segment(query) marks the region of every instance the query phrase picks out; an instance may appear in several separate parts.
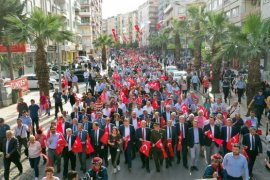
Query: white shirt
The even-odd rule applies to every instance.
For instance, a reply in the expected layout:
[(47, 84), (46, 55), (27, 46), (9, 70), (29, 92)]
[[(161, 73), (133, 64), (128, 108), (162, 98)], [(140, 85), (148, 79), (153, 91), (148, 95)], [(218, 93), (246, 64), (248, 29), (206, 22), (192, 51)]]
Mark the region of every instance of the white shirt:
[(169, 136), (171, 135), (172, 136), (172, 127), (167, 127), (167, 139), (170, 139), (173, 138)]
[(20, 127), (16, 126), (14, 130), (15, 137), (18, 136), (20, 136), (22, 138), (26, 138), (27, 137), (27, 133), (28, 127), (24, 125), (23, 125)]
[(134, 119), (132, 119), (132, 124), (136, 130), (138, 127), (138, 123), (136, 118)]
[(142, 137), (144, 141), (146, 138), (146, 132), (145, 128), (142, 128), (142, 133), (143, 137)]
[(103, 114), (104, 115), (108, 117), (110, 117), (111, 113), (111, 108), (107, 108), (109, 109), (105, 108), (102, 110)]
[(143, 110), (147, 110), (148, 114), (152, 114), (153, 112), (153, 108), (154, 107), (145, 105), (143, 108)]
[(7, 140), (6, 143), (6, 153), (8, 153), (8, 148), (10, 140)]
[(211, 130), (213, 137), (214, 135), (214, 125), (210, 125)]
[(135, 108), (134, 111), (136, 112), (136, 116), (139, 117), (143, 114), (143, 109), (141, 108), (142, 109)]
[(185, 131), (184, 124), (182, 123), (180, 123), (180, 132), (182, 132), (183, 139), (184, 137), (185, 139)]
[(252, 136), (250, 133), (250, 150), (254, 150), (256, 149), (252, 149), (252, 143), (254, 143), (253, 147), (254, 146), (255, 148), (255, 136)]
[[(232, 128), (228, 126), (227, 129), (227, 143), (231, 137), (232, 129)], [(229, 135), (229, 133), (230, 133), (230, 134)]]
[(87, 71), (85, 71), (83, 75), (85, 79), (89, 78), (89, 72)]
[(71, 136), (69, 136), (68, 138), (67, 136), (68, 142), (68, 151), (71, 151), (72, 150), (71, 141)]
[(170, 112), (166, 112), (166, 116), (167, 120), (170, 120), (170, 117), (171, 113)]
[(120, 103), (122, 104), (119, 104), (119, 108), (122, 109), (123, 113), (126, 113), (126, 105), (124, 103)]

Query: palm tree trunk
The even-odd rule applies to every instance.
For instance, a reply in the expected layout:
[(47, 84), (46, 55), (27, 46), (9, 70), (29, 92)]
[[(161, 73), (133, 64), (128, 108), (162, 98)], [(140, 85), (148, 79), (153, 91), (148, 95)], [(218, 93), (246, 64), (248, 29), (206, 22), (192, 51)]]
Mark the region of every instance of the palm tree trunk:
[(14, 71), (13, 60), (11, 56), (11, 53), (10, 46), (8, 43), (6, 46), (7, 52), (7, 56), (9, 64), (9, 66), (10, 70), (9, 68), (10, 79), (13, 80), (15, 79), (14, 75)]
[(260, 64), (260, 58), (258, 57), (251, 60), (250, 59), (249, 66), (248, 77), (248, 81), (246, 89), (247, 101), (247, 105), (249, 105), (249, 104), (258, 90), (261, 88), (261, 81)]
[[(214, 59), (212, 62), (213, 79), (212, 82), (212, 93), (219, 93), (220, 91), (220, 73), (222, 60), (219, 57), (218, 59)], [(217, 52), (218, 52), (218, 49), (214, 48), (212, 48), (212, 57), (215, 57)]]
[(175, 40), (175, 58), (176, 62), (175, 63), (179, 62), (180, 60), (180, 49), (181, 51), (180, 42), (180, 38), (178, 33), (176, 33)]
[(199, 41), (198, 39), (194, 41), (194, 50), (195, 66), (197, 71), (200, 69), (201, 65), (201, 44), (200, 39)]
[(107, 63), (106, 52), (106, 47), (107, 46), (103, 45), (102, 50), (102, 68), (104, 71), (107, 67)]
[(38, 42), (40, 43), (37, 43), (36, 57), (36, 68), (35, 70), (38, 81), (40, 94), (43, 91), (47, 97), (48, 95), (49, 97), (49, 91), (50, 87), (49, 80), (49, 69), (47, 63), (46, 53), (44, 48), (44, 44), (42, 42)]

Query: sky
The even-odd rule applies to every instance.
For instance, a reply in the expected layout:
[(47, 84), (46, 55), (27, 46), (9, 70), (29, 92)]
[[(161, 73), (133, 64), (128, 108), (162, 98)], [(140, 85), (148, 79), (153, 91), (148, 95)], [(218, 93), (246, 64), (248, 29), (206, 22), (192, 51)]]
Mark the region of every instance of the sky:
[(139, 5), (140, 5), (147, 1), (145, 0), (103, 0), (102, 11), (102, 15), (104, 19), (109, 18), (107, 17), (115, 16), (118, 14), (126, 13), (137, 9)]

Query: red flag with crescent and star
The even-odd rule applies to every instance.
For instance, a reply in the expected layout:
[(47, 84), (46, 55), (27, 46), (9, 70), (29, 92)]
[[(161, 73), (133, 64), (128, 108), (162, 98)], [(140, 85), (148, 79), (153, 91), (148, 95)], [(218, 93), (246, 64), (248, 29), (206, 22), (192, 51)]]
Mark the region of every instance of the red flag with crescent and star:
[(100, 140), (103, 144), (107, 145), (108, 144), (108, 140), (109, 136), (108, 127), (107, 130), (105, 129), (104, 133), (101, 138)]
[(161, 139), (160, 139), (156, 142), (155, 146), (158, 148), (162, 150), (163, 156), (165, 158), (167, 158), (168, 157), (163, 145)]
[(130, 136), (128, 136), (130, 135), (126, 136), (124, 146), (124, 151), (126, 151), (128, 145), (129, 139), (130, 141)]
[(65, 139), (61, 133), (59, 133), (59, 137), (57, 143), (56, 152), (58, 155), (62, 153), (63, 150), (67, 143)]
[(182, 146), (182, 142), (183, 136), (182, 132), (181, 132), (179, 137), (178, 138), (177, 151), (181, 151)]
[(249, 157), (246, 151), (248, 148), (247, 146), (244, 146), (242, 152), (242, 153), (245, 157), (247, 160), (248, 161), (249, 161)]
[(91, 140), (89, 134), (87, 134), (86, 147), (86, 154), (90, 154), (90, 153), (94, 152), (94, 149), (91, 144)]
[(211, 134), (213, 133), (209, 130), (205, 132), (208, 138), (209, 138), (213, 140), (220, 146), (222, 145), (223, 141), (224, 140), (216, 138)]
[(76, 136), (76, 138), (72, 147), (72, 151), (75, 153), (79, 153), (82, 152), (82, 146), (81, 141), (79, 137), (80, 136)]
[(150, 141), (143, 141), (141, 146), (139, 150), (141, 153), (148, 157), (149, 157), (149, 153), (151, 145), (149, 144), (151, 144)]
[(174, 151), (172, 145), (172, 139), (167, 139), (167, 140), (166, 144), (169, 150), (169, 152), (170, 154), (169, 153), (170, 157), (174, 157)]
[(229, 151), (233, 151), (232, 150), (233, 145), (238, 143), (239, 141), (239, 133), (230, 139), (229, 140), (227, 143), (227, 146), (226, 146)]
[(163, 128), (164, 127), (166, 123), (164, 117), (161, 117), (160, 127)]

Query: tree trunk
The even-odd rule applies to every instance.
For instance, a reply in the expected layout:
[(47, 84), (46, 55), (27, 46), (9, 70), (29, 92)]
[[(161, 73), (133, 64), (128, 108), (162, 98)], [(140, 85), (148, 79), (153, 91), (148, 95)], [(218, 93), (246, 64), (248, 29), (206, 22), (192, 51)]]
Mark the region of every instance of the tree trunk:
[(41, 95), (41, 92), (44, 92), (46, 96), (49, 96), (49, 91), (50, 87), (49, 80), (49, 69), (47, 63), (46, 53), (44, 48), (44, 44), (41, 42), (40, 41), (37, 45), (36, 56), (36, 68), (35, 70), (38, 81), (39, 89)]
[[(201, 40), (199, 38), (195, 38), (194, 43), (194, 53), (195, 63), (194, 61), (196, 69), (198, 72), (201, 66)], [(195, 32), (200, 32), (200, 23), (196, 23), (195, 26)], [(193, 35), (196, 36), (196, 34)]]
[[(222, 60), (219, 57), (218, 59), (214, 59), (213, 58), (212, 63), (213, 79), (211, 83), (212, 85), (212, 93), (220, 93), (220, 73)], [(217, 52), (218, 52), (218, 49), (214, 48), (212, 50), (212, 57), (215, 57)]]
[(106, 48), (105, 44), (102, 48), (102, 68), (104, 71), (107, 67), (107, 63), (106, 52)]
[(255, 58), (251, 60), (250, 59), (249, 66), (248, 77), (248, 81), (246, 89), (247, 101), (247, 105), (249, 105), (249, 104), (258, 91), (261, 87), (261, 81), (260, 64), (260, 58), (258, 57), (259, 58)]
[(180, 44), (181, 46), (180, 42), (180, 38), (178, 33), (176, 33), (175, 38), (175, 58), (176, 62), (174, 63), (180, 62), (180, 48), (181, 50)]
[(13, 58), (11, 56), (10, 46), (8, 43), (6, 46), (7, 52), (7, 56), (9, 64), (9, 69), (10, 79), (13, 80), (15, 79), (14, 74), (14, 69)]

